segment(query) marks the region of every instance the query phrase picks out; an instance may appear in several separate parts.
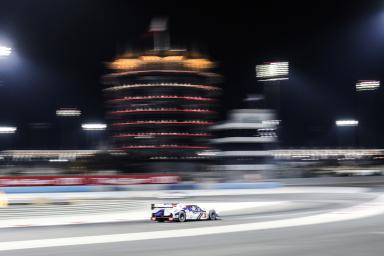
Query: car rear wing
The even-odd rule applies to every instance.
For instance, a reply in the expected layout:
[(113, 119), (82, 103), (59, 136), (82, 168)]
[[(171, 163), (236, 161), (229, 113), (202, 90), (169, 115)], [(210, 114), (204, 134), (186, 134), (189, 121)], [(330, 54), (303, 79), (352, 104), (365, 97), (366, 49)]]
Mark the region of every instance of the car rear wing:
[(177, 203), (159, 203), (155, 204), (151, 204), (151, 208), (152, 210), (156, 208), (172, 208), (177, 206)]

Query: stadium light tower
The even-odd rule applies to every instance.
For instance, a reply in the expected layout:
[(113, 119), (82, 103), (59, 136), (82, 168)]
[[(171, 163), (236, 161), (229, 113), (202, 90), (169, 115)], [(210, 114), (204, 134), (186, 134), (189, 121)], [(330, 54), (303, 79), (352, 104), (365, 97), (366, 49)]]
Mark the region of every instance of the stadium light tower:
[(336, 120), (336, 126), (341, 127), (355, 127), (359, 125), (359, 124), (358, 120), (348, 119), (349, 120), (345, 119), (347, 120)]
[(5, 46), (1, 46), (0, 44), (0, 57), (5, 57), (11, 55), (12, 51), (12, 48), (7, 47)]
[(261, 83), (265, 97), (265, 107), (276, 110), (278, 116), (280, 112), (280, 87), (281, 81), (289, 79), (289, 62), (285, 61), (281, 61), (279, 62), (266, 62), (262, 64), (256, 66), (256, 77), (257, 81)]
[(103, 147), (103, 143), (104, 133), (105, 132), (107, 128), (107, 124), (101, 123), (83, 123), (81, 126), (83, 131), (85, 132), (85, 138), (87, 142), (87, 145), (92, 147), (101, 148)]
[(371, 91), (379, 89), (380, 85), (380, 81), (374, 80), (359, 80), (356, 84), (356, 91)]
[(101, 131), (106, 130), (107, 126), (106, 124), (100, 123), (86, 123), (81, 125), (82, 129), (88, 131)]
[(81, 111), (77, 109), (73, 108), (61, 108), (57, 110), (56, 111), (56, 116), (63, 117), (76, 117), (81, 115)]
[(16, 132), (17, 130), (17, 128), (16, 127), (4, 126), (0, 126), (0, 134), (12, 134)]
[(289, 78), (289, 62), (267, 62), (269, 63), (259, 64), (261, 65), (256, 65), (256, 76), (259, 82), (260, 81), (273, 81), (288, 80)]
[(359, 122), (358, 120), (354, 119), (340, 119), (335, 121), (335, 122), (337, 129), (337, 139), (339, 147), (341, 146), (345, 147), (346, 146), (355, 146), (359, 144), (358, 136)]

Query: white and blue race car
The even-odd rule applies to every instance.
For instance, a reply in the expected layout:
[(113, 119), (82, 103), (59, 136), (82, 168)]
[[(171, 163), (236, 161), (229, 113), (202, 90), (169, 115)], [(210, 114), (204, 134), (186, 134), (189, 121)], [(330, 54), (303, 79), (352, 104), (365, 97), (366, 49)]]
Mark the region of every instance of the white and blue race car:
[(161, 204), (151, 204), (152, 215), (151, 216), (151, 220), (161, 222), (166, 221), (170, 221), (170, 222), (174, 221), (183, 222), (190, 220), (217, 220), (218, 216), (217, 212), (213, 209), (205, 209), (193, 204), (167, 203)]

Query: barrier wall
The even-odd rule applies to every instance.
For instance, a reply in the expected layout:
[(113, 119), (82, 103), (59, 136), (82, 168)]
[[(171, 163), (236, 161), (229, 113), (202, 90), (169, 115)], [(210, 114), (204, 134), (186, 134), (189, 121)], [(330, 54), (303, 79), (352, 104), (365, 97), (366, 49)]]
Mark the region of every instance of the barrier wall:
[(93, 185), (123, 185), (146, 184), (172, 184), (180, 182), (180, 177), (176, 175), (170, 174), (155, 174), (153, 175), (100, 175), (78, 176), (73, 175), (71, 176), (0, 176), (0, 187), (38, 186), (70, 186)]
[(257, 183), (221, 183), (199, 184), (188, 183), (184, 184), (183, 183), (177, 184), (162, 184), (154, 185), (150, 184), (146, 185), (128, 185), (110, 186), (100, 185), (94, 186), (90, 185), (84, 186), (36, 186), (28, 187), (24, 186), (16, 187), (1, 187), (0, 190), (8, 194), (23, 193), (55, 193), (78, 192), (95, 192), (118, 191), (143, 191), (180, 190), (205, 190), (228, 189), (269, 189), (281, 187), (281, 184), (277, 182), (259, 182)]

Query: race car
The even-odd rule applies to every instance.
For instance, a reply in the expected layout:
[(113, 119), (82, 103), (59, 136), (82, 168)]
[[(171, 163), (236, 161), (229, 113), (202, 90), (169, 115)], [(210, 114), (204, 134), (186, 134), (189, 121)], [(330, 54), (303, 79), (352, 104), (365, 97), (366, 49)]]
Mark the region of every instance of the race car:
[(151, 220), (161, 222), (167, 221), (174, 222), (172, 221), (184, 222), (190, 220), (217, 220), (218, 216), (217, 212), (213, 209), (204, 209), (196, 205), (191, 204), (171, 203), (163, 203), (161, 204), (151, 204), (152, 215), (151, 216)]

